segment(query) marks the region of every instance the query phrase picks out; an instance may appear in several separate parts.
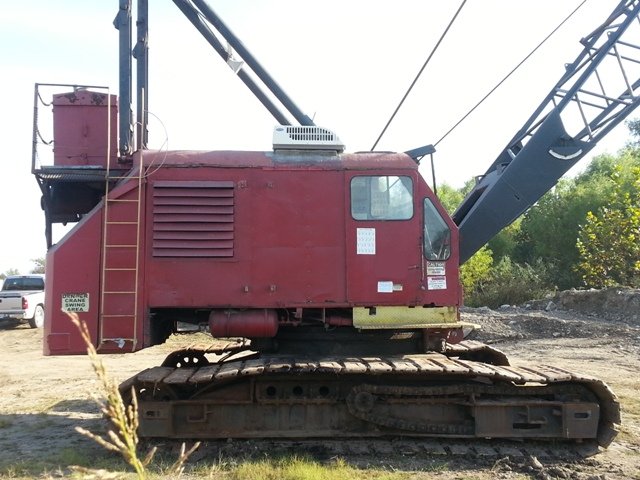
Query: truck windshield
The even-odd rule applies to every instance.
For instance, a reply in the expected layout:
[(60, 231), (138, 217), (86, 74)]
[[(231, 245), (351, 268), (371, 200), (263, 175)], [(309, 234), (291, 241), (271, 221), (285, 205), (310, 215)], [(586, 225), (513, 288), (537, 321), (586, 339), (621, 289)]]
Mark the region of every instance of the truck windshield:
[(44, 290), (44, 279), (37, 277), (26, 277), (22, 278), (7, 278), (4, 283), (1, 290), (8, 291), (14, 291), (37, 290)]
[(351, 179), (351, 215), (356, 220), (406, 220), (413, 217), (413, 184), (411, 178), (406, 176), (357, 176)]
[(450, 255), (451, 236), (451, 232), (448, 226), (432, 202), (429, 198), (425, 198), (424, 203), (424, 255), (429, 260), (440, 261), (448, 259)]

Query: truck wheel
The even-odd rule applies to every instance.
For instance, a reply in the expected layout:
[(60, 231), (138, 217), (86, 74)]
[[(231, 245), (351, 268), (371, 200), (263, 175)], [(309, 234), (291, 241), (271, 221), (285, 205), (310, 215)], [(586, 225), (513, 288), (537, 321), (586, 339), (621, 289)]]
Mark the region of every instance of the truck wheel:
[(34, 312), (34, 316), (28, 320), (29, 324), (31, 328), (42, 328), (44, 323), (44, 310), (41, 305), (37, 305)]

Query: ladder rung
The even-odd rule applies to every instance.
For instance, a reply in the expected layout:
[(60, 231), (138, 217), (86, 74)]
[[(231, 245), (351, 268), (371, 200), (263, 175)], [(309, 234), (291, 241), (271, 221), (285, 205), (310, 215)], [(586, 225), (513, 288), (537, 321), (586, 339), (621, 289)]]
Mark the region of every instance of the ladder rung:
[[(137, 265), (141, 235), (140, 228), (141, 224), (140, 219), (141, 197), (142, 192), (141, 183), (142, 176), (138, 175), (138, 198), (111, 198), (108, 185), (104, 198), (104, 215), (102, 220), (104, 232), (102, 243), (102, 252), (103, 264), (101, 268), (103, 281), (107, 279), (106, 275), (110, 272), (126, 272), (129, 280), (132, 273), (134, 278), (133, 291), (106, 290), (103, 282), (101, 286), (101, 303), (109, 302), (107, 295), (120, 295), (133, 296), (134, 308), (133, 313), (115, 314), (105, 314), (101, 312), (99, 317), (102, 322), (112, 318), (114, 322), (129, 322), (133, 319), (134, 331), (138, 321), (137, 303), (138, 287), (138, 269)], [(135, 226), (136, 230), (135, 244), (107, 244), (107, 238), (108, 226)], [(134, 249), (136, 256), (135, 267), (107, 267), (109, 255), (116, 252), (109, 253), (108, 249)], [(109, 220), (109, 218), (118, 218), (117, 212), (111, 214), (109, 210), (110, 205), (117, 209), (117, 204), (121, 204), (126, 209), (134, 208), (137, 212), (124, 212), (126, 216), (135, 220)], [(103, 338), (99, 341), (101, 346), (110, 342), (115, 342), (121, 349), (125, 342), (131, 342), (133, 351), (138, 341), (137, 338), (121, 338)], [(107, 184), (122, 179), (135, 180), (136, 176), (125, 175), (127, 176), (113, 176), (107, 178)], [(131, 204), (130, 208), (124, 205)]]

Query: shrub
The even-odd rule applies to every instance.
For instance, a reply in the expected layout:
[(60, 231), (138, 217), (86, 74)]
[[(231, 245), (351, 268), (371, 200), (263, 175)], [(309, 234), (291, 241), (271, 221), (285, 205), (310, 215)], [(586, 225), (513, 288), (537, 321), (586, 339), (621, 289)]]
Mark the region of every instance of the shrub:
[(490, 248), (485, 245), (460, 267), (460, 280), (463, 286), (465, 297), (473, 297), (476, 292), (482, 289), (484, 285), (491, 277), (493, 261), (492, 252)]
[(599, 208), (596, 213), (588, 212), (586, 219), (580, 229), (577, 244), (580, 257), (576, 270), (581, 273), (586, 286), (599, 288), (618, 285), (638, 287), (640, 283), (640, 167), (635, 167), (630, 173), (634, 178), (631, 187), (626, 185), (621, 168), (616, 168), (611, 176), (614, 186), (609, 204)]
[(532, 265), (526, 264), (522, 265), (512, 261), (508, 256), (500, 260), (491, 273), (489, 280), (474, 292), (468, 299), (467, 304), (471, 306), (487, 306), (493, 308), (506, 304), (513, 305), (518, 305), (535, 298), (542, 298), (553, 289), (548, 278), (548, 266), (539, 259)]

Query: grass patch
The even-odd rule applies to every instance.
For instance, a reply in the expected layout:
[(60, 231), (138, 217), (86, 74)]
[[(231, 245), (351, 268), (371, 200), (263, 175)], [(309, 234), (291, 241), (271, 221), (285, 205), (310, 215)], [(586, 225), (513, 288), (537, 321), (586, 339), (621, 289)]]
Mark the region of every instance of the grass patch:
[(305, 457), (292, 456), (275, 459), (267, 459), (244, 462), (230, 468), (226, 476), (231, 480), (366, 480), (400, 480), (410, 478), (411, 474), (404, 472), (392, 472), (376, 469), (361, 470), (349, 465), (344, 460), (338, 459), (334, 462), (325, 465)]
[(635, 445), (640, 445), (640, 439), (636, 425), (637, 425), (637, 420), (640, 419), (640, 399), (635, 397), (627, 396), (620, 396), (619, 399), (622, 411), (622, 422), (619, 433), (616, 439), (618, 441), (626, 442)]
[[(407, 480), (416, 478), (415, 472), (396, 472), (378, 468), (359, 469), (350, 465), (346, 461), (338, 459), (326, 464), (303, 457), (294, 456), (274, 459), (231, 461), (219, 460), (213, 464), (206, 462), (187, 468), (184, 475), (188, 478), (223, 480)], [(0, 469), (0, 479), (24, 479), (60, 477), (69, 478), (104, 478), (133, 479), (138, 478), (136, 473), (130, 472), (127, 463), (117, 455), (97, 456), (87, 452), (76, 451), (72, 449), (64, 449), (54, 458), (25, 462), (14, 462), (9, 466)], [(154, 461), (147, 467), (146, 476), (149, 480), (173, 480), (178, 478), (168, 463)], [(67, 465), (76, 465), (87, 468), (86, 472), (81, 469), (71, 468)]]
[(621, 405), (622, 409), (626, 414), (631, 415), (635, 417), (640, 417), (640, 398), (627, 396), (622, 396), (619, 398)]
[(87, 467), (123, 469), (126, 464), (118, 457), (114, 455), (95, 455), (103, 452), (99, 449), (71, 448), (64, 448), (59, 451), (54, 458), (50, 458), (50, 463), (56, 463), (63, 466), (76, 465)]
[(127, 464), (118, 456), (106, 453), (102, 449), (91, 446), (87, 449), (86, 446), (82, 448), (64, 448), (53, 452), (49, 455), (35, 459), (31, 458), (27, 460), (14, 460), (0, 463), (0, 479), (27, 478), (31, 479), (39, 477), (49, 478), (46, 472), (57, 472), (68, 471), (69, 464), (89, 468), (106, 470), (112, 472), (123, 472), (127, 470)]

